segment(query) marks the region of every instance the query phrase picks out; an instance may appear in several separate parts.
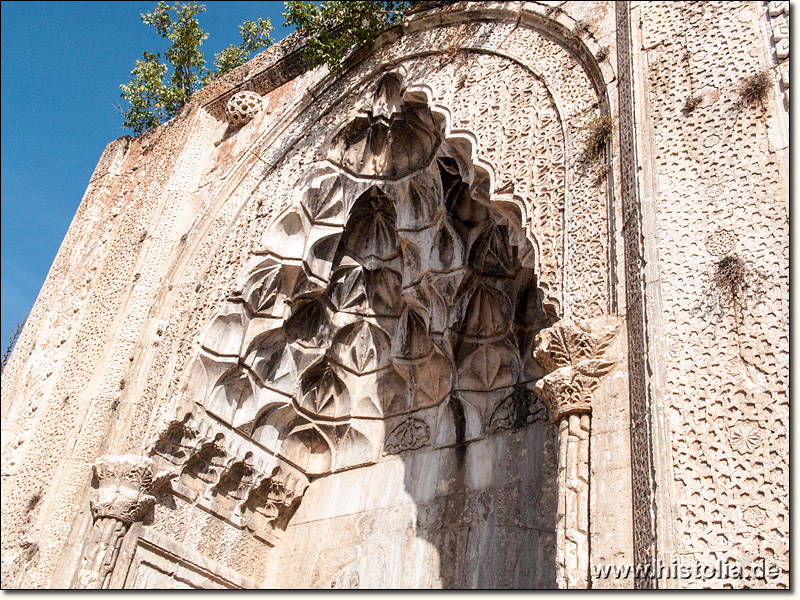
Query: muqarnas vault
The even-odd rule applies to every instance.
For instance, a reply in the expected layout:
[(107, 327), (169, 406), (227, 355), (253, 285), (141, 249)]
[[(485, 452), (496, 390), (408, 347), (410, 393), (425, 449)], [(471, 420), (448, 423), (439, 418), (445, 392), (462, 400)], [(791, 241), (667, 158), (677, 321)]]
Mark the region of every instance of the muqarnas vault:
[(579, 588), (788, 587), (788, 533), (788, 2), (418, 2), (404, 20), (333, 72), (305, 67), (303, 39), (293, 35), (194, 96), (181, 115), (148, 134), (111, 142), (101, 160), (2, 378), (2, 587), (145, 588)]

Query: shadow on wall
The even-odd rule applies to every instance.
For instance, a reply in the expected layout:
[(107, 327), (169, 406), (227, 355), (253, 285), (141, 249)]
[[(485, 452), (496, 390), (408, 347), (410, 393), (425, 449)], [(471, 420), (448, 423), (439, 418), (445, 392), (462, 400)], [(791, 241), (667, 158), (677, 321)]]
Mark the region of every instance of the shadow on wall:
[(534, 273), (520, 264), (517, 248), (509, 243), (509, 232), (497, 224), (497, 216), (470, 197), (470, 191), (453, 164), (452, 172), (442, 169), (446, 189), (461, 186), (458, 201), (446, 199), (444, 212), (466, 249), (460, 286), (476, 290), (469, 299), (456, 295), (450, 307), (449, 327), (435, 343), (447, 343), (451, 366), (449, 395), (440, 404), (431, 441), (435, 451), (406, 451), (408, 444), (385, 445), (385, 451), (403, 452), (406, 490), (415, 501), (417, 513), (415, 536), (430, 543), (438, 553), (438, 575), (430, 583), (447, 589), (478, 588), (520, 589), (555, 588), (556, 446), (556, 431), (543, 404), (534, 398), (531, 388), (539, 374), (539, 367), (531, 360), (533, 339), (540, 329), (550, 324), (537, 293)]
[[(437, 466), (435, 498), (426, 495), (417, 505), (416, 536), (429, 542), (438, 552), (438, 581), (434, 574), (432, 585), (448, 589), (551, 589), (556, 587), (555, 564), (556, 478), (555, 451), (555, 430), (549, 423), (541, 423), (512, 432), (505, 432), (480, 441), (466, 443), (435, 452), (438, 456), (432, 462)], [(423, 461), (411, 459), (406, 462), (406, 480), (409, 493), (418, 486)]]
[[(341, 544), (318, 557), (312, 584), (327, 587), (415, 587), (528, 589), (555, 588), (556, 432), (545, 407), (532, 393), (533, 384), (543, 373), (531, 356), (535, 335), (556, 320), (545, 312), (531, 265), (533, 252), (515, 213), (503, 212), (488, 201), (489, 178), (471, 164), (470, 153), (430, 128), (435, 119), (424, 104), (405, 103), (380, 90), (400, 91), (400, 83), (389, 74), (382, 79), (370, 118), (357, 119), (333, 139), (333, 163), (358, 177), (395, 178), (413, 175), (401, 185), (381, 180), (362, 193), (352, 205), (332, 263), (329, 294), (337, 310), (348, 312), (356, 305), (361, 324), (374, 321), (387, 336), (382, 346), (376, 332), (367, 341), (348, 340), (349, 353), (374, 359), (377, 398), (386, 427), (382, 455), (403, 460), (405, 492), (415, 501), (414, 522), (401, 532), (403, 518), (393, 519), (392, 511), (368, 510), (352, 526), (342, 523)], [(367, 489), (360, 491), (386, 506), (385, 489)], [(363, 390), (366, 386), (344, 376), (340, 390)], [(361, 484), (386, 485), (385, 479), (364, 474)], [(400, 547), (389, 551), (376, 528)], [(341, 286), (353, 269), (359, 273), (358, 282)], [(333, 359), (333, 363), (344, 367), (351, 358)], [(348, 306), (340, 301), (345, 297), (359, 300)]]
[[(315, 164), (297, 185), (301, 199), (271, 226), (239, 295), (226, 302), (206, 332), (191, 389), (204, 398), (199, 421), (210, 423), (205, 442), (175, 486), (213, 486), (208, 508), (244, 525), (279, 533), (300, 505), (300, 511), (269, 558), (268, 587), (348, 587), (555, 588), (556, 432), (545, 406), (533, 396), (533, 384), (545, 374), (532, 356), (535, 334), (557, 321), (555, 309), (546, 303), (535, 272), (537, 250), (525, 231), (521, 209), (509, 198), (503, 203), (491, 201), (491, 175), (476, 163), (469, 135), (447, 137), (444, 116), (431, 110), (423, 92), (407, 93), (400, 76), (389, 72), (376, 82), (371, 108), (347, 123), (329, 139), (326, 160)], [(224, 449), (236, 441), (247, 454), (244, 458), (229, 458)], [(160, 454), (175, 463), (181, 441)], [(315, 479), (301, 503), (306, 478)]]

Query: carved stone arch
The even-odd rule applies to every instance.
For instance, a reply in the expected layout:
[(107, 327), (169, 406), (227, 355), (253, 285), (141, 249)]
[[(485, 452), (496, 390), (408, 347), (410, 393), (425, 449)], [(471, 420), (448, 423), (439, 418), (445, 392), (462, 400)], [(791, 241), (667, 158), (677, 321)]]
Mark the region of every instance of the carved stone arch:
[(249, 373), (237, 365), (226, 372), (215, 385), (208, 400), (208, 407), (216, 412), (218, 417), (232, 424), (237, 424), (241, 421), (240, 412), (252, 413), (256, 402), (254, 384)]
[[(517, 426), (517, 406), (530, 400), (527, 387), (543, 373), (532, 357), (534, 335), (570, 310), (570, 290), (592, 287), (577, 277), (567, 290), (570, 272), (558, 250), (564, 246), (563, 236), (597, 231), (586, 218), (575, 231), (566, 232), (562, 221), (566, 194), (547, 173), (563, 174), (576, 166), (565, 155), (561, 111), (534, 114), (562, 137), (536, 140), (523, 123), (512, 136), (504, 119), (516, 113), (505, 106), (483, 120), (470, 107), (454, 101), (447, 87), (447, 73), (419, 75), (445, 54), (440, 42), (414, 52), (405, 47), (380, 54), (377, 60), (326, 80), (333, 91), (319, 95), (320, 112), (311, 109), (287, 129), (286, 137), (256, 149), (266, 165), (263, 187), (241, 193), (274, 202), (275, 216), (254, 221), (250, 235), (259, 240), (246, 250), (258, 256), (243, 270), (241, 258), (220, 247), (240, 285), (218, 312), (227, 319), (241, 318), (241, 348), (260, 343), (262, 331), (272, 326), (283, 335), (272, 341), (281, 371), (256, 378), (258, 410), (246, 424), (222, 423), (259, 448), (259, 452), (310, 477), (379, 461), (382, 456), (430, 446), (447, 447)], [(369, 171), (359, 172), (354, 158), (332, 160), (329, 151), (355, 121), (352, 134), (364, 148), (375, 142), (365, 133), (370, 117), (383, 123), (390, 133), (392, 110), (403, 114), (404, 104), (431, 112), (431, 119), (415, 118), (437, 133), (413, 137), (423, 151), (384, 177), (375, 177), (380, 161), (372, 161)], [(306, 384), (327, 359), (335, 338), (356, 328), (350, 318), (357, 315), (390, 338), (390, 364), (360, 369), (343, 358), (328, 370), (349, 406), (324, 414), (304, 401), (314, 385)], [(342, 264), (336, 257), (355, 206), (370, 190), (388, 197), (395, 207), (407, 202), (393, 219), (399, 251), (370, 253), (368, 264)], [(481, 84), (493, 85), (506, 62), (535, 83), (535, 71), (521, 56), (525, 48), (492, 48), (478, 39), (463, 49), (483, 58), (475, 63), (489, 75)], [(410, 311), (422, 316), (420, 326), (434, 348), (428, 353), (394, 351)], [(481, 311), (508, 313), (506, 329), (464, 330), (471, 304), (478, 324)], [(493, 128), (516, 144), (527, 135), (537, 144), (517, 146), (532, 151), (510, 166), (503, 162), (514, 154), (484, 135)], [(370, 313), (364, 306), (375, 306), (376, 290), (397, 288), (387, 280), (399, 271), (401, 295), (383, 295), (405, 303)], [(384, 98), (363, 108), (343, 92), (356, 90), (355, 97), (380, 86), (387, 71)], [(480, 294), (465, 294), (461, 305), (450, 301), (473, 275), (483, 282)], [(292, 148), (305, 135), (313, 149), (295, 159)], [(208, 396), (208, 388), (190, 389), (200, 413)], [(359, 339), (367, 358), (378, 336), (365, 334)], [(421, 203), (419, 198), (442, 193), (441, 205)], [(457, 405), (466, 425), (460, 435), (452, 407)], [(601, 293), (592, 300), (590, 313), (607, 304)], [(525, 186), (514, 180), (514, 172), (527, 166), (526, 177)], [(544, 88), (537, 100), (550, 102), (548, 82), (538, 79)], [(365, 291), (363, 300), (338, 291), (347, 288)], [(551, 235), (542, 235), (542, 224), (558, 222)], [(241, 355), (244, 365), (257, 372), (256, 361)], [(216, 360), (212, 351), (204, 346), (201, 360)], [(442, 172), (449, 173), (453, 186), (444, 190)], [(556, 148), (545, 160), (534, 152)], [(435, 27), (460, 27), (459, 23), (443, 21)], [(425, 41), (423, 30), (407, 33)], [(395, 154), (388, 154), (389, 165), (400, 161)], [(490, 364), (497, 368), (475, 370), (474, 366)], [(440, 168), (437, 186), (431, 167)]]
[[(255, 400), (271, 396), (263, 388), (288, 394), (299, 413), (323, 423), (343, 419), (379, 419), (398, 410), (394, 399), (384, 404), (379, 398), (422, 393), (426, 398), (404, 405), (409, 408), (432, 405), (444, 398), (458, 369), (452, 362), (452, 336), (483, 337), (487, 344), (497, 344), (494, 338), (508, 334), (516, 313), (514, 280), (522, 270), (518, 255), (533, 255), (528, 236), (520, 237), (519, 211), (510, 215), (492, 204), (493, 167), (477, 158), (477, 138), (466, 132), (449, 135), (447, 120), (417, 87), (407, 98), (401, 76), (390, 70), (379, 77), (371, 107), (333, 132), (326, 146), (331, 155), (300, 177), (299, 201), (277, 217), (265, 235), (265, 254), (242, 278), (241, 304), (224, 310), (215, 322), (240, 319), (235, 341), (225, 344), (223, 353), (206, 344), (206, 349), (228, 356), (239, 343), (242, 364), (253, 372)], [(330, 427), (306, 425), (296, 432), (281, 432), (278, 437), (299, 438), (290, 462), (298, 464), (297, 448), (331, 446), (329, 466), (349, 463), (335, 447), (339, 437), (325, 433)], [(259, 428), (256, 407), (240, 420), (217, 409), (214, 415), (253, 434)], [(454, 311), (446, 307), (451, 296), (476, 276), (482, 283)], [(414, 323), (428, 329), (424, 336), (410, 334), (407, 306), (423, 308), (424, 319), (415, 316)], [(428, 344), (421, 355), (393, 342), (398, 332), (415, 346)], [(215, 394), (235, 395), (234, 380), (222, 379)], [(432, 359), (426, 383), (420, 386), (418, 361)], [(474, 348), (483, 358), (505, 356), (500, 349)], [(479, 376), (485, 387), (505, 379), (496, 373)], [(295, 379), (294, 385), (276, 386), (279, 373)], [(392, 347), (406, 349), (392, 367)], [(537, 277), (523, 276), (526, 284), (535, 284)], [(321, 459), (313, 459), (314, 470), (320, 469)], [(511, 377), (518, 377), (521, 369), (515, 365)], [(494, 317), (499, 327), (487, 330)], [(373, 439), (372, 446), (379, 448), (382, 441)], [(268, 449), (280, 457), (278, 447)]]
[(291, 405), (291, 401), (287, 399), (283, 401), (271, 402), (264, 405), (256, 416), (251, 435), (252, 439), (262, 446), (268, 448), (278, 448), (286, 437), (297, 417), (297, 412)]
[(291, 431), (281, 445), (281, 456), (290, 463), (299, 467), (302, 472), (314, 474), (330, 472), (333, 468), (335, 459), (331, 431), (325, 431), (311, 422), (307, 421), (301, 424), (293, 424)]
[[(295, 146), (300, 138), (309, 131), (308, 123), (318, 123), (320, 127), (327, 127), (331, 120), (327, 116), (336, 110), (337, 103), (348, 95), (360, 93), (359, 82), (388, 67), (403, 74), (406, 78), (404, 61), (434, 54), (443, 55), (462, 49), (481, 52), (492, 52), (531, 68), (535, 67), (537, 46), (551, 45), (560, 47), (587, 77), (592, 92), (599, 100), (600, 110), (607, 111), (606, 84), (615, 78), (611, 66), (605, 61), (601, 67), (595, 59), (599, 46), (590, 38), (582, 39), (571, 32), (576, 22), (565, 14), (560, 14), (556, 20), (543, 5), (518, 3), (491, 4), (456, 3), (434, 16), (423, 11), (415, 16), (405, 29), (400, 43), (390, 34), (377, 40), (374, 54), (361, 56), (367, 58), (349, 64), (345, 74), (331, 74), (314, 83), (309, 96), (283, 109), (279, 118), (285, 122), (296, 122), (304, 111), (313, 113), (301, 128), (286, 128), (290, 139), (281, 134), (266, 143), (266, 132), (251, 147), (254, 156), (262, 156), (274, 170), (286, 155), (287, 149)], [(242, 202), (254, 192), (253, 188), (237, 189), (249, 170), (263, 163), (253, 158), (238, 162), (226, 177), (229, 182), (220, 193), (220, 200)], [(540, 37), (542, 43), (534, 44), (516, 34), (528, 32)], [(428, 92), (432, 87), (421, 80), (409, 86), (408, 90), (425, 87)], [(462, 28), (457, 36), (438, 33), (440, 29)], [(547, 89), (558, 90), (561, 82), (555, 81)], [(509, 37), (503, 27), (512, 28), (516, 35)], [(485, 24), (484, 31), (473, 26), (479, 22)], [(468, 23), (476, 30), (470, 34)], [(441, 93), (427, 95), (433, 99)], [(320, 100), (310, 104), (311, 97)], [(274, 152), (270, 148), (282, 147)], [(539, 68), (540, 75), (546, 69)], [(555, 310), (561, 315), (562, 308)]]

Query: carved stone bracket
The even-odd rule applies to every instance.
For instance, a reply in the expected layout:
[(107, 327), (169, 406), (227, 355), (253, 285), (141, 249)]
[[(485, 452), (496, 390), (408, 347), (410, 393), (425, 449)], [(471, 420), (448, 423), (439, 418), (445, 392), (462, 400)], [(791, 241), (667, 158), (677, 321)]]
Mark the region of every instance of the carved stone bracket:
[(129, 525), (138, 520), (155, 504), (155, 498), (149, 493), (164, 481), (163, 476), (154, 477), (154, 464), (150, 459), (135, 455), (125, 455), (123, 456), (102, 456), (93, 467), (94, 474), (99, 484), (90, 501), (90, 506), (94, 519), (106, 517), (115, 519)]
[(250, 532), (257, 538), (274, 545), (296, 510), (309, 483), (307, 477), (298, 470), (251, 441), (244, 435), (195, 406), (194, 410), (170, 422), (153, 444), (151, 455), (156, 461), (164, 463), (176, 476), (171, 488), (174, 493), (237, 526)]
[(547, 406), (559, 430), (556, 574), (558, 588), (585, 589), (590, 583), (589, 529), (588, 525), (590, 472), (589, 465), (589, 440), (591, 428), (592, 400), (602, 377), (610, 372), (615, 365), (614, 361), (604, 360), (603, 356), (620, 329), (620, 320), (615, 317), (603, 317), (579, 322), (564, 320), (538, 334), (535, 343), (534, 357), (549, 373), (535, 385), (534, 392)]
[(134, 455), (102, 456), (92, 468), (99, 487), (93, 491), (90, 501), (90, 508), (94, 520), (92, 530), (84, 549), (80, 568), (72, 587), (80, 589), (107, 589), (123, 538), (131, 524), (141, 519), (154, 504), (156, 500), (152, 493), (172, 475), (164, 473), (156, 475), (153, 461), (145, 457)]

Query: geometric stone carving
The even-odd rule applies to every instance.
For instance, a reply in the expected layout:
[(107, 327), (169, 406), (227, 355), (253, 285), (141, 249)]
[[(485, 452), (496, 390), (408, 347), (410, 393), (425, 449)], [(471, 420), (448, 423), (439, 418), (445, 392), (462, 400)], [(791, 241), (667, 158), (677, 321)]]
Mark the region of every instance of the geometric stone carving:
[(732, 251), (736, 245), (737, 239), (733, 233), (723, 229), (720, 229), (708, 235), (706, 242), (708, 250), (712, 255), (722, 256), (726, 255)]
[(789, 15), (789, 6), (790, 4), (788, 0), (773, 0), (768, 3), (768, 7), (769, 13), (771, 17), (777, 16), (781, 14)]
[(263, 105), (261, 97), (257, 93), (249, 91), (243, 91), (235, 94), (229, 99), (226, 109), (226, 117), (230, 126), (237, 128), (243, 126), (257, 116), (261, 110)]
[[(541, 304), (544, 296), (532, 267), (536, 253), (524, 231), (519, 212), (503, 211), (491, 201), (490, 174), (475, 163), (470, 138), (447, 138), (445, 118), (418, 94), (407, 94), (400, 74), (388, 73), (376, 80), (371, 105), (333, 133), (325, 145), (327, 159), (313, 164), (297, 180), (296, 202), (277, 217), (264, 235), (263, 246), (241, 278), (241, 286), (222, 305), (202, 335), (199, 354), (185, 387), (192, 408), (176, 412), (152, 451), (180, 469), (175, 491), (267, 539), (295, 510), (309, 477), (376, 462), (382, 456), (434, 445), (441, 448), (544, 420), (548, 410), (525, 391), (540, 373), (529, 351), (537, 331), (553, 323)], [(290, 494), (290, 503), (265, 509), (274, 467), (303, 483)], [(206, 433), (185, 419), (212, 423)]]
[(789, 48), (790, 44), (789, 23), (789, 9), (790, 3), (786, 0), (773, 0), (768, 3), (769, 24), (772, 35), (772, 40), (775, 51), (775, 55), (779, 64), (780, 82), (785, 94), (787, 109), (789, 102)]
[[(311, 476), (375, 462), (382, 456), (432, 443), (441, 446), (477, 438), (510, 427), (491, 417), (501, 403), (536, 377), (536, 366), (529, 358), (535, 332), (551, 322), (542, 307), (542, 295), (531, 267), (534, 253), (521, 225), (490, 202), (489, 174), (475, 165), (468, 139), (447, 139), (444, 118), (417, 95), (406, 94), (401, 75), (389, 72), (376, 81), (371, 106), (334, 132), (325, 146), (328, 159), (314, 164), (298, 180), (297, 202), (277, 218), (264, 237), (264, 247), (243, 276), (239, 293), (227, 299), (202, 337), (197, 379), (186, 387), (206, 411), (274, 456)], [(222, 467), (219, 447), (210, 438), (185, 467), (195, 478), (218, 478)], [(456, 427), (456, 413), (465, 415), (467, 428)], [(393, 431), (387, 437), (382, 420), (391, 418)], [(526, 416), (521, 426), (536, 421)]]

